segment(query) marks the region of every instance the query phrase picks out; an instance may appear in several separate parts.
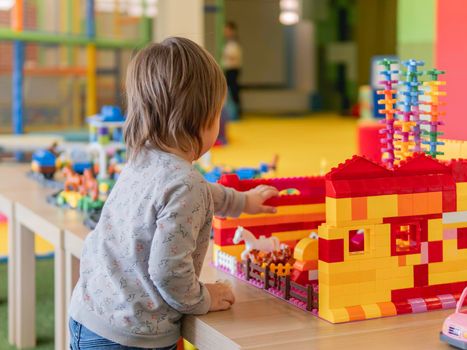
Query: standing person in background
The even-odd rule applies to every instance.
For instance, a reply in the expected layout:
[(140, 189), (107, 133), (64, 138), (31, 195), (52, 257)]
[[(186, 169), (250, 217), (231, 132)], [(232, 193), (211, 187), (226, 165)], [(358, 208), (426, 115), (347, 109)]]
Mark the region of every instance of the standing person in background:
[(226, 23), (224, 30), (224, 36), (226, 40), (222, 55), (221, 65), (223, 67), (227, 82), (228, 89), (237, 109), (238, 115), (241, 115), (242, 111), (239, 94), (240, 90), (238, 81), (241, 70), (242, 62), (242, 50), (238, 41), (237, 28), (236, 24), (230, 21)]

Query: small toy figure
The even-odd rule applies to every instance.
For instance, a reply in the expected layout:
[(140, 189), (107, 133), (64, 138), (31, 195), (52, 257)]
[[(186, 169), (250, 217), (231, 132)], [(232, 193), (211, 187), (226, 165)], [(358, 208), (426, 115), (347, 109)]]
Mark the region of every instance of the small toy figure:
[(449, 344), (450, 345), (460, 349), (467, 349), (467, 306), (464, 306), (465, 299), (467, 298), (467, 288), (465, 288), (457, 304), (456, 308), (455, 313), (451, 314), (444, 322), (442, 331), (440, 333), (440, 340)]
[(236, 230), (233, 240), (233, 244), (238, 244), (242, 241), (246, 242), (245, 243), (245, 250), (242, 252), (241, 257), (242, 260), (246, 260), (250, 252), (254, 249), (264, 252), (271, 252), (279, 250), (280, 246), (280, 242), (278, 238), (273, 236), (267, 238), (262, 235), (258, 239), (249, 231), (240, 226)]

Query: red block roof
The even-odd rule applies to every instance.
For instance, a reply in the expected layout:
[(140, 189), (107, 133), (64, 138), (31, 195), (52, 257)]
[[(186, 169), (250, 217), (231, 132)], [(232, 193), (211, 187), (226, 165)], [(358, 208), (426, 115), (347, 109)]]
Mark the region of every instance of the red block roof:
[(388, 169), (379, 164), (360, 156), (355, 156), (330, 171), (326, 176), (326, 196), (337, 198), (368, 196), (391, 194), (401, 194), (427, 192), (450, 191), (455, 190), (455, 182), (465, 177), (467, 180), (467, 162), (463, 160), (446, 164), (423, 154), (416, 154), (393, 170)]

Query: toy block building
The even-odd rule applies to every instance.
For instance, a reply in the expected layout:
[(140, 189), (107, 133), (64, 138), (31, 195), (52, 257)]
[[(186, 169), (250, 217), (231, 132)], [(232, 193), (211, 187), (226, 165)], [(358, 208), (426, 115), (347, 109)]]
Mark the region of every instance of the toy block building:
[(325, 189), (323, 177), (307, 177), (264, 179), (240, 180), (236, 174), (222, 175), (219, 182), (225, 186), (231, 187), (241, 191), (247, 191), (262, 184), (274, 186), (280, 191), (280, 196), (269, 200), (265, 204), (277, 207), (277, 213), (273, 214), (250, 215), (244, 214), (237, 218), (225, 218), (215, 217), (213, 222), (214, 240), (214, 258), (216, 263), (217, 250), (236, 257), (240, 262), (240, 255), (244, 248), (244, 244), (235, 245), (233, 241), (234, 233), (238, 226), (242, 226), (253, 233), (257, 238), (262, 235), (266, 237), (277, 236), (282, 243), (286, 243), (293, 247), (299, 240), (310, 235), (325, 219)]
[(467, 283), (467, 161), (462, 160), (443, 163), (423, 154), (418, 154), (390, 170), (357, 155), (339, 166), (326, 175), (326, 222), (319, 227), (319, 261), (318, 266), (319, 296), (319, 316), (331, 322), (336, 323), (453, 307)]

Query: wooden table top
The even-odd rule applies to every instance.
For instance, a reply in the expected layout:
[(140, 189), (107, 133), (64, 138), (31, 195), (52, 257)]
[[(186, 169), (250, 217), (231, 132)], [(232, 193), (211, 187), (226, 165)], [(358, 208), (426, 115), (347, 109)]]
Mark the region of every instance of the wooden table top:
[[(447, 345), (437, 340), (443, 321), (454, 310), (438, 311), (334, 325), (322, 320), (237, 279), (213, 268), (210, 263), (211, 255), (209, 252), (200, 278), (208, 283), (225, 278), (231, 282), (236, 296), (236, 304), (229, 311), (210, 313), (203, 316), (186, 316), (183, 325), (183, 336), (202, 350), (207, 349), (225, 350), (236, 349), (266, 349), (270, 350), (287, 349), (318, 349), (322, 350), (333, 349), (357, 350), (366, 349), (450, 349)], [(0, 169), (0, 194), (25, 206), (57, 226), (84, 239), (89, 230), (82, 224), (82, 215), (76, 211), (57, 208), (47, 203), (45, 197), (54, 191), (43, 188), (25, 176), (28, 167), (21, 165), (1, 164)]]

